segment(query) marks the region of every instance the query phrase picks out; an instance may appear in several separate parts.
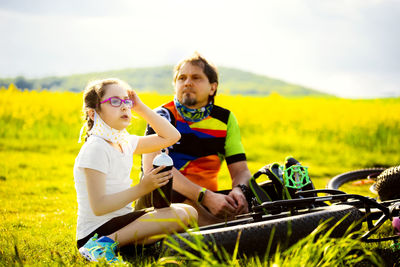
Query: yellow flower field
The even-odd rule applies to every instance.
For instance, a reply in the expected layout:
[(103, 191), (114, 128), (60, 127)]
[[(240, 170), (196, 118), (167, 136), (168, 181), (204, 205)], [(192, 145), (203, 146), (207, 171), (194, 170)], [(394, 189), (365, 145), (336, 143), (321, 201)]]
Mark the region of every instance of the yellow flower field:
[[(219, 95), (216, 99), (216, 103), (233, 111), (238, 120), (251, 171), (255, 171), (263, 165), (274, 161), (282, 162), (287, 155), (292, 155), (311, 167), (311, 172), (317, 177), (334, 174), (333, 170), (346, 170), (350, 168), (400, 164), (400, 99), (348, 100), (350, 99), (309, 97), (297, 98), (286, 98), (275, 94), (268, 97), (237, 96)], [(76, 143), (82, 123), (82, 94), (66, 92), (32, 91), (20, 92), (12, 84), (9, 88), (0, 90), (0, 138), (5, 142), (23, 145), (33, 140), (37, 143), (60, 142), (78, 151), (79, 147)], [(153, 109), (173, 97), (152, 93), (141, 93), (140, 98)], [(128, 129), (132, 134), (143, 135), (145, 122), (137, 117)], [(226, 170), (221, 173), (223, 181), (227, 176)]]

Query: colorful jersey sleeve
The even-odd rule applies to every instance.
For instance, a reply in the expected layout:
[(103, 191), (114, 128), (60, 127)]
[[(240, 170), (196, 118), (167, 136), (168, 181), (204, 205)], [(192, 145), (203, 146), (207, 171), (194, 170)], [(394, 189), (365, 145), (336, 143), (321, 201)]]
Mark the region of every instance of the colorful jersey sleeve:
[(229, 164), (240, 161), (246, 160), (246, 158), (244, 148), (241, 141), (240, 131), (238, 123), (236, 118), (232, 112), (230, 112), (227, 125), (227, 134), (225, 144), (225, 159), (227, 163), (228, 164)]

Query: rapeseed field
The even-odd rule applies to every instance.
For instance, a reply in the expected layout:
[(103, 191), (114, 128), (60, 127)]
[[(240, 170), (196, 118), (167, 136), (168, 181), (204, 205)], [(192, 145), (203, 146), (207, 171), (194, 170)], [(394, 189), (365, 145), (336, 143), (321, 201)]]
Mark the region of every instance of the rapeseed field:
[[(362, 167), (395, 165), (400, 162), (400, 98), (363, 100), (315, 97), (289, 98), (275, 94), (268, 97), (237, 96), (219, 95), (216, 99), (216, 103), (233, 111), (239, 121), (242, 137), (251, 170), (255, 171), (263, 165), (270, 162), (282, 162), (287, 155), (293, 155), (302, 162), (312, 166), (316, 176), (331, 175), (334, 171)], [(79, 147), (76, 143), (83, 122), (82, 105), (82, 94), (66, 92), (32, 91), (19, 91), (12, 84), (9, 88), (0, 90), (0, 139), (12, 146), (22, 147), (28, 143), (66, 143), (66, 147), (72, 147), (78, 151)], [(172, 96), (160, 95), (153, 93), (143, 93), (139, 96), (149, 107), (154, 108), (172, 99)], [(140, 118), (135, 118), (128, 129), (130, 133), (140, 135), (144, 134), (145, 122)], [(227, 173), (223, 171), (222, 178), (226, 177)]]

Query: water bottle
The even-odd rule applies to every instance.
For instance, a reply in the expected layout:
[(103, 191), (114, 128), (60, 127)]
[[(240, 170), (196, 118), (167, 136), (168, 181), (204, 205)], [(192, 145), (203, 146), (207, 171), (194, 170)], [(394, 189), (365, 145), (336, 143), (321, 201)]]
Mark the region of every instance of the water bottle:
[[(166, 185), (163, 186), (154, 190), (151, 195), (152, 205), (156, 208), (160, 208), (169, 207), (171, 203), (172, 195), (172, 180), (173, 178), (171, 177)], [(159, 171), (160, 172), (171, 170), (173, 166), (173, 162), (171, 158), (165, 153), (165, 149), (163, 149), (160, 154), (155, 157), (153, 161), (153, 168), (156, 168), (160, 166), (164, 166), (166, 167)]]

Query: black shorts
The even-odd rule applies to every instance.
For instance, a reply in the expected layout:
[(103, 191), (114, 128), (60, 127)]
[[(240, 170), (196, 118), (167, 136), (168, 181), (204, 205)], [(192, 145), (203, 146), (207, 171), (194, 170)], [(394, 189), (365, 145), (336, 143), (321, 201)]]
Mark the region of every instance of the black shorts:
[(85, 245), (87, 241), (97, 233), (98, 237), (105, 236), (109, 235), (119, 230), (137, 219), (146, 213), (146, 211), (144, 210), (138, 210), (140, 211), (135, 211), (128, 213), (128, 214), (116, 217), (108, 221), (96, 229), (84, 238), (77, 240), (77, 245), (78, 249), (84, 245)]

